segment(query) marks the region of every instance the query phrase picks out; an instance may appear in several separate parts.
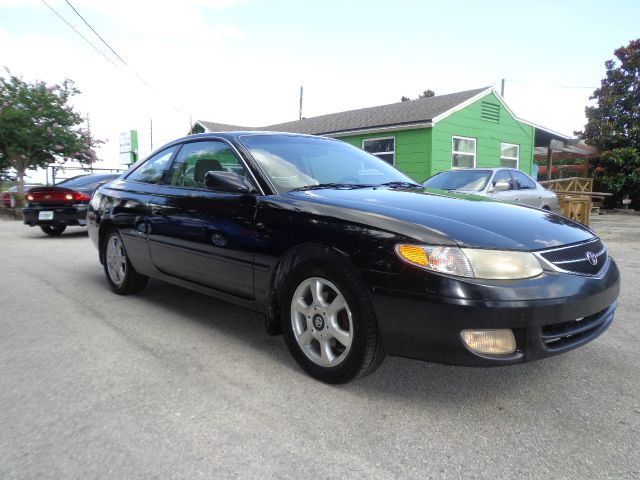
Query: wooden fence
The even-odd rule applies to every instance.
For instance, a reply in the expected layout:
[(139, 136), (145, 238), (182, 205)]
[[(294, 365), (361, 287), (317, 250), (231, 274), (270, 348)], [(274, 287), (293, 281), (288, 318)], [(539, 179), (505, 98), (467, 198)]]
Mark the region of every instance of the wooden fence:
[(538, 182), (547, 189), (554, 191), (558, 197), (561, 213), (565, 217), (575, 220), (588, 226), (590, 221), (590, 215), (593, 208), (593, 199), (601, 203), (602, 199), (610, 194), (599, 192), (593, 192), (593, 178), (570, 177), (569, 178), (550, 180)]

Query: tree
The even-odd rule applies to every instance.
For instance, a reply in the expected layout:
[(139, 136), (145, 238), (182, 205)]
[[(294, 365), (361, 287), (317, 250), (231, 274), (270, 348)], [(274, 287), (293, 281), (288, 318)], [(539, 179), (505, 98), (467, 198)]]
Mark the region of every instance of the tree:
[(584, 131), (575, 133), (585, 142), (598, 148), (602, 153), (602, 157), (596, 163), (595, 178), (598, 183), (607, 188), (618, 197), (628, 194), (634, 195), (636, 202), (640, 194), (640, 39), (630, 41), (628, 46), (619, 48), (613, 52), (618, 61), (610, 60), (605, 61), (606, 75), (599, 88), (594, 91), (589, 99), (597, 101), (597, 105), (586, 107), (585, 111), (587, 120)]
[[(417, 97), (419, 98), (426, 98), (435, 96), (435, 92), (429, 89), (424, 91), (422, 91), (424, 92)], [(401, 98), (401, 102), (405, 102), (410, 100), (412, 99), (408, 97), (403, 95)]]
[(41, 81), (28, 83), (6, 70), (7, 77), (0, 77), (0, 170), (5, 172), (9, 169), (14, 169), (19, 183), (19, 200), (24, 197), (24, 178), (26, 170), (32, 168), (43, 168), (55, 162), (77, 161), (82, 164), (91, 164), (96, 158), (93, 147), (102, 142), (93, 139), (88, 130), (79, 127), (83, 122), (82, 116), (67, 103), (71, 97), (79, 93), (72, 80), (66, 79), (60, 85), (48, 85)]

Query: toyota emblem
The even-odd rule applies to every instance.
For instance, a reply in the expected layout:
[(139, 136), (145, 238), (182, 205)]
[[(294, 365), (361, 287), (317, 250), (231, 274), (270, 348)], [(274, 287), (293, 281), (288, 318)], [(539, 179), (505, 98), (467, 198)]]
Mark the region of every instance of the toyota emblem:
[(586, 258), (592, 266), (593, 265), (597, 265), (598, 261), (598, 259), (596, 255), (592, 252), (588, 251), (587, 253), (586, 251)]

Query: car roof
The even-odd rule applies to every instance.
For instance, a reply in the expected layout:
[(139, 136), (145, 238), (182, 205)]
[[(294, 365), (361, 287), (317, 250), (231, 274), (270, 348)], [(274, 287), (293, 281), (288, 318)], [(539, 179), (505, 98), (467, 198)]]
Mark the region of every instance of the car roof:
[(188, 135), (174, 140), (164, 145), (155, 151), (161, 150), (167, 147), (188, 141), (211, 138), (211, 139), (220, 138), (231, 140), (237, 140), (243, 136), (262, 136), (266, 135), (308, 138), (320, 138), (325, 139), (328, 141), (337, 141), (337, 139), (326, 137), (287, 132), (265, 131), (259, 130), (261, 131), (239, 131), (211, 132)]
[(522, 172), (521, 170), (510, 167), (477, 167), (473, 168), (460, 168), (447, 170), (448, 172), (461, 171), (493, 171), (493, 172), (501, 170), (517, 171)]

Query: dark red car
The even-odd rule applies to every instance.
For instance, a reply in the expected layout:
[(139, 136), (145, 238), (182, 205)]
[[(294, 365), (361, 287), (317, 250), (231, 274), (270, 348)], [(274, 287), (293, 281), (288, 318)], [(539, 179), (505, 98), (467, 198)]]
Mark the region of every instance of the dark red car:
[[(5, 191), (2, 192), (1, 197), (3, 206), (9, 208), (15, 208), (17, 204), (17, 198), (19, 194), (18, 191), (18, 186), (14, 186)], [(25, 193), (28, 189), (35, 187), (37, 185), (25, 185), (24, 189)]]
[(78, 176), (61, 182), (55, 186), (34, 187), (28, 190), (25, 195), (26, 204), (23, 213), (24, 223), (30, 226), (39, 226), (45, 234), (52, 236), (60, 235), (69, 226), (86, 226), (86, 219), (87, 207), (93, 193), (99, 186), (118, 177), (121, 174), (102, 173)]

